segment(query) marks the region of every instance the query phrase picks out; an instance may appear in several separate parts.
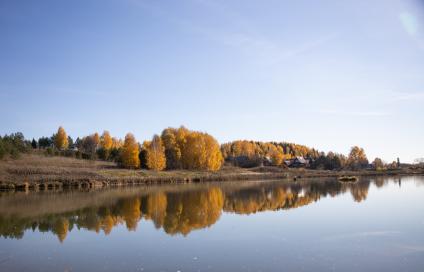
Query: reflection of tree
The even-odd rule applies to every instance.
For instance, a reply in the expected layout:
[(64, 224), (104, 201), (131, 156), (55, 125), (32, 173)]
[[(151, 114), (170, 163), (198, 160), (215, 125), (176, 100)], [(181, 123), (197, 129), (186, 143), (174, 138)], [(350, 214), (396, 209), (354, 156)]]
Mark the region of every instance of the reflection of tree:
[(124, 201), (120, 202), (120, 204), (122, 216), (126, 224), (128, 230), (136, 230), (139, 219), (140, 220), (141, 216), (140, 203), (140, 199), (138, 198), (131, 198), (133, 199), (128, 199)]
[(370, 183), (368, 182), (361, 182), (351, 185), (350, 190), (350, 191), (353, 197), (356, 202), (360, 202), (366, 200), (368, 193)]
[(143, 213), (145, 218), (147, 219), (151, 219), (154, 223), (157, 229), (164, 225), (167, 207), (167, 196), (164, 192), (157, 193), (147, 196), (143, 202)]
[(57, 235), (61, 243), (64, 241), (68, 233), (69, 226), (69, 222), (68, 219), (64, 218), (59, 218), (53, 225), (52, 232)]
[(385, 179), (382, 177), (376, 177), (374, 181), (375, 185), (379, 188), (383, 187), (385, 184)]
[(290, 209), (306, 205), (320, 198), (315, 192), (309, 192), (304, 194), (303, 190), (299, 190), (299, 188), (287, 186), (281, 186), (277, 187), (264, 188), (260, 190), (250, 189), (239, 191), (226, 196), (225, 201), (224, 210), (228, 212), (234, 212), (240, 214), (249, 214), (269, 210)]
[[(18, 239), (23, 237), (25, 230), (30, 229), (54, 233), (62, 243), (66, 238), (68, 233), (74, 226), (97, 232), (103, 231), (106, 235), (110, 234), (113, 228), (118, 225), (125, 224), (128, 230), (136, 230), (138, 223), (141, 219), (150, 220), (154, 223), (156, 228), (163, 228), (167, 234), (181, 234), (186, 235), (194, 230), (212, 226), (218, 219), (223, 211), (241, 214), (250, 214), (270, 210), (270, 211), (292, 209), (307, 205), (326, 196), (333, 196), (350, 191), (355, 201), (360, 202), (367, 198), (370, 181), (365, 180), (352, 184), (341, 183), (335, 180), (326, 182), (318, 181), (308, 181), (290, 184), (284, 183), (267, 183), (251, 186), (247, 188), (226, 190), (216, 187), (200, 190), (177, 192), (168, 192), (162, 191), (138, 197), (120, 198), (108, 204), (99, 207), (95, 206), (61, 214), (52, 214), (31, 218), (21, 218), (14, 216), (6, 216), (0, 215), (0, 236)], [(389, 182), (398, 182), (397, 180), (377, 179), (373, 180), (378, 188)]]
[(168, 233), (172, 234), (181, 233), (185, 235), (189, 233), (192, 230), (207, 227), (215, 223), (219, 219), (223, 207), (224, 199), (223, 193), (220, 189), (215, 187), (206, 191), (202, 191), (195, 193), (171, 194), (168, 197), (168, 204), (163, 229)]

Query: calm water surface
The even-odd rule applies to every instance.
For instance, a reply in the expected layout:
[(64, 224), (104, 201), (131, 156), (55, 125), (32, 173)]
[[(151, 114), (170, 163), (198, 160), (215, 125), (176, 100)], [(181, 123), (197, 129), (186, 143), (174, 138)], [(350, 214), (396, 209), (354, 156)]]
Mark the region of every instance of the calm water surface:
[(0, 271), (278, 271), (424, 271), (424, 177), (362, 179), (356, 184), (343, 184), (333, 180), (304, 180), (295, 184), (288, 184), (282, 181), (264, 182), (230, 182), (223, 184), (199, 184), (168, 186), (155, 186), (85, 192), (79, 191), (56, 193), (0, 194)]

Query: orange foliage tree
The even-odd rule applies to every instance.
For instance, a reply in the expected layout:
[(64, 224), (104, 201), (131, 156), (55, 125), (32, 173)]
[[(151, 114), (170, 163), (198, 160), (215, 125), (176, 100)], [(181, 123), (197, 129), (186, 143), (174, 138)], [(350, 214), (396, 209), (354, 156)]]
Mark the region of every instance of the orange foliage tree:
[(148, 145), (146, 148), (147, 153), (146, 154), (146, 163), (148, 168), (154, 170), (158, 171), (163, 170), (166, 166), (165, 148), (164, 147), (161, 139), (158, 135), (154, 135), (153, 139), (152, 140)]
[(165, 147), (165, 152), (168, 169), (174, 169), (179, 168), (205, 170), (214, 171), (219, 170), (223, 162), (223, 157), (218, 142), (213, 137), (206, 133), (191, 131), (184, 127), (177, 128), (179, 129), (168, 128), (163, 131), (161, 136)]
[(68, 146), (68, 137), (63, 127), (60, 126), (58, 129), (57, 133), (54, 138), (54, 143), (56, 148), (62, 150), (62, 149), (66, 149)]
[(139, 146), (135, 139), (135, 137), (130, 133), (128, 133), (125, 138), (124, 144), (122, 148), (121, 155), (121, 163), (123, 167), (128, 168), (137, 168), (140, 166), (139, 153)]
[(104, 131), (100, 139), (100, 144), (102, 148), (106, 150), (110, 150), (111, 149), (113, 144), (112, 139), (109, 132), (108, 131)]

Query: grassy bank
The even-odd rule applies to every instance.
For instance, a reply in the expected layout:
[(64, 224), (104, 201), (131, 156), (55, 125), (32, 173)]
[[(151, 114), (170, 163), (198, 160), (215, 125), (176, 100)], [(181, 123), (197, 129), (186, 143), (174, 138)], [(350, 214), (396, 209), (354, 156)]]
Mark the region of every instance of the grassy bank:
[(215, 172), (201, 171), (177, 170), (167, 171), (133, 170), (118, 168), (115, 163), (110, 162), (83, 160), (61, 157), (49, 157), (31, 154), (33, 155), (23, 155), (20, 159), (0, 161), (0, 190), (52, 190), (66, 188), (86, 188), (158, 183), (182, 183), (216, 181), (258, 180), (265, 179), (292, 179), (319, 177), (336, 177), (344, 175), (355, 176), (401, 175), (424, 174), (424, 169), (401, 169), (386, 171), (329, 171), (298, 169), (290, 169), (275, 167), (261, 167), (246, 169), (234, 167), (224, 167), (219, 171)]

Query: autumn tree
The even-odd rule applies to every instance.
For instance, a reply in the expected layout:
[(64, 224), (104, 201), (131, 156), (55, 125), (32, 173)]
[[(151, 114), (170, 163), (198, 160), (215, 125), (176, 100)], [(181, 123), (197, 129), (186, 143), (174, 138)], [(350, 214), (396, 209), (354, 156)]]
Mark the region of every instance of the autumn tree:
[(154, 135), (154, 136), (147, 148), (146, 159), (146, 163), (148, 168), (152, 170), (158, 171), (163, 170), (166, 166), (165, 148), (164, 147), (161, 139), (158, 135)]
[(365, 168), (368, 164), (369, 163), (366, 155), (364, 149), (357, 146), (353, 146), (355, 147), (352, 147), (348, 157), (347, 164), (350, 169), (357, 170), (363, 168)]
[(373, 168), (376, 170), (380, 170), (384, 168), (384, 162), (381, 160), (383, 159), (381, 159), (377, 157), (377, 159), (376, 157), (372, 163)]
[(270, 158), (273, 165), (278, 166), (282, 165), (284, 161), (284, 157), (285, 158), (283, 149), (279, 146), (271, 145), (268, 154)]
[(143, 169), (148, 169), (147, 162), (147, 153), (150, 146), (151, 141), (144, 141), (142, 145), (139, 153), (140, 167)]
[(208, 134), (189, 130), (182, 126), (178, 129), (172, 128), (168, 128), (163, 131), (161, 137), (162, 142), (165, 149), (166, 165), (167, 169), (178, 169), (182, 168), (187, 169), (194, 169), (216, 171), (221, 167), (223, 160), (219, 144), (213, 137)]
[(113, 137), (112, 140), (112, 149), (118, 149), (122, 147), (123, 145), (123, 144), (122, 140), (115, 137)]
[(64, 129), (60, 126), (58, 129), (57, 133), (54, 138), (54, 143), (56, 148), (60, 150), (66, 149), (68, 146), (68, 137)]
[(124, 144), (122, 148), (121, 155), (121, 163), (123, 167), (128, 168), (137, 168), (140, 166), (139, 153), (139, 146), (135, 139), (135, 137), (130, 133), (128, 133), (125, 138)]
[[(104, 131), (101, 137), (100, 138), (100, 146), (97, 150), (97, 154), (99, 158), (104, 160), (108, 160), (110, 156), (112, 147), (113, 144), (112, 139), (108, 131)], [(94, 142), (96, 141), (94, 138)], [(94, 137), (95, 139), (95, 134)]]
[(186, 135), (185, 142), (182, 149), (182, 161), (184, 169), (197, 169), (204, 170), (215, 171), (219, 170), (223, 162), (223, 158), (221, 153), (219, 144), (213, 137), (206, 133), (196, 132), (192, 131), (194, 132), (190, 132)]
[(215, 138), (214, 138), (210, 135), (206, 133), (202, 135), (204, 139), (205, 145), (205, 150), (206, 156), (205, 165), (204, 169), (211, 171), (216, 171), (220, 169), (222, 165), (223, 161), (223, 157), (220, 148), (219, 144)]
[(265, 159), (269, 160), (272, 165), (283, 165), (285, 160), (288, 160), (295, 156), (301, 156), (313, 160), (318, 159), (321, 155), (317, 150), (301, 145), (283, 142), (258, 142), (242, 140), (239, 140), (221, 145), (221, 151), (226, 161), (231, 163), (234, 165), (244, 167), (250, 167), (259, 166)]
[(346, 156), (336, 153), (330, 151), (326, 154), (322, 152), (318, 158), (313, 161), (311, 167), (314, 169), (337, 170), (341, 169), (345, 166), (346, 160)]
[(163, 144), (165, 148), (166, 164), (166, 168), (169, 169), (177, 169), (181, 168), (181, 148), (178, 142), (177, 141), (177, 133), (178, 133), (177, 129), (172, 128), (168, 128), (162, 131), (161, 137)]
[(112, 147), (113, 142), (112, 141), (112, 137), (111, 137), (109, 132), (108, 131), (104, 131), (100, 139), (100, 144), (102, 148), (106, 150), (110, 150)]
[(95, 139), (94, 140), (94, 135), (90, 135), (83, 138), (82, 140), (78, 141), (78, 149), (82, 152), (83, 156), (83, 158), (88, 159), (95, 159), (96, 157), (96, 149), (97, 145)]
[(92, 136), (94, 141), (96, 145), (96, 150), (99, 146), (100, 142), (100, 137), (98, 133), (96, 131)]

